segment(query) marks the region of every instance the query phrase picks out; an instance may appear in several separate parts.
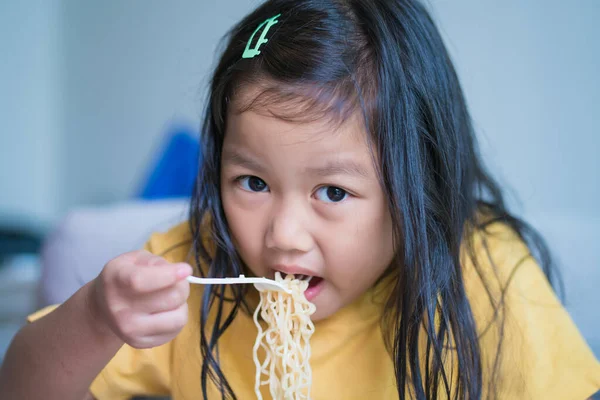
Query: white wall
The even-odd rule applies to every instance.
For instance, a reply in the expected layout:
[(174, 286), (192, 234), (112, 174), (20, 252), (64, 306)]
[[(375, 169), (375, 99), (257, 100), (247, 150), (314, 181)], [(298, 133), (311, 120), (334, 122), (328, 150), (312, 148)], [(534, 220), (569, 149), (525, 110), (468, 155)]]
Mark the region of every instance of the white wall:
[(526, 211), (565, 212), (599, 215), (600, 193), (600, 146), (598, 113), (600, 102), (600, 48), (597, 43), (599, 36), (600, 1), (592, 0), (563, 1), (557, 0), (502, 1), (460, 1), (438, 0), (432, 2), (459, 72), (485, 152), (486, 159), (506, 182), (516, 189)]
[(161, 143), (162, 136), (171, 124), (186, 123), (197, 129), (201, 112), (205, 86), (217, 41), (250, 7), (249, 1), (180, 1), (176, 2), (154, 1), (128, 1), (112, 0), (99, 2), (65, 2), (65, 25), (66, 67), (65, 106), (67, 110), (66, 127), (66, 178), (65, 195), (67, 204), (93, 203), (124, 199), (131, 195), (144, 177), (153, 152)]
[(59, 206), (61, 175), (59, 163), (63, 145), (61, 130), (61, 91), (60, 58), (62, 49), (59, 34), (61, 23), (60, 3), (41, 0), (33, 0), (25, 2), (15, 1), (0, 2), (0, 214), (13, 217), (26, 215), (36, 218), (49, 219), (55, 214)]
[[(0, 43), (4, 56), (0, 62), (1, 170), (13, 172), (0, 175), (0, 210), (15, 209), (45, 214), (64, 210), (76, 204), (120, 200), (130, 196), (143, 177), (164, 132), (172, 124), (183, 122), (197, 127), (205, 86), (217, 40), (240, 17), (256, 4), (257, 0), (199, 1), (132, 1), (108, 0), (100, 2), (38, 1), (1, 3), (0, 8)], [(595, 42), (600, 35), (596, 22), (600, 16), (600, 3), (595, 0), (578, 0), (574, 2), (540, 0), (495, 2), (472, 0), (429, 0), (459, 71), (480, 136), (485, 158), (503, 180), (515, 189), (523, 203), (522, 211), (566, 212), (597, 215), (600, 201), (599, 120), (595, 117), (600, 103), (600, 80), (595, 76), (600, 66), (600, 52)]]

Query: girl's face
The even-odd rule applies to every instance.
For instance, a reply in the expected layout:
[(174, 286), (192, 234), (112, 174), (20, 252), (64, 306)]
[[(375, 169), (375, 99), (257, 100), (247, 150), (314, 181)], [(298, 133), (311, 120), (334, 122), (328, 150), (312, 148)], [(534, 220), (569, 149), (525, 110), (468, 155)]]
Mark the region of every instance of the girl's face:
[(276, 271), (313, 277), (304, 296), (316, 306), (316, 313), (311, 317), (315, 321), (326, 318), (353, 301), (374, 284), (391, 262), (394, 251), (392, 240), (392, 224), (385, 197), (378, 181), (361, 119), (354, 117), (337, 126), (327, 121), (292, 123), (271, 116), (267, 111), (258, 113), (250, 110), (241, 113), (229, 112), (222, 156), (221, 181), (222, 203), (235, 245), (243, 261), (255, 275), (273, 278)]

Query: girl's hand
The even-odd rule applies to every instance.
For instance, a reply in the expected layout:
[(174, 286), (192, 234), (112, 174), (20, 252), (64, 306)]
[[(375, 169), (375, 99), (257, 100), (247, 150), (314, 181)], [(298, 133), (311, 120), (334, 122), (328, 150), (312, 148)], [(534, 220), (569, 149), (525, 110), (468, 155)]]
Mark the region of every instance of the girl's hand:
[(148, 348), (158, 346), (172, 340), (187, 323), (188, 315), (187, 299), (189, 295), (189, 283), (184, 279), (192, 273), (191, 265), (183, 263), (173, 264), (146, 251), (134, 251), (119, 256), (107, 263), (101, 273), (92, 283), (93, 287), (90, 291), (90, 305), (92, 312), (102, 325), (109, 327), (112, 333), (131, 346), (137, 348)]

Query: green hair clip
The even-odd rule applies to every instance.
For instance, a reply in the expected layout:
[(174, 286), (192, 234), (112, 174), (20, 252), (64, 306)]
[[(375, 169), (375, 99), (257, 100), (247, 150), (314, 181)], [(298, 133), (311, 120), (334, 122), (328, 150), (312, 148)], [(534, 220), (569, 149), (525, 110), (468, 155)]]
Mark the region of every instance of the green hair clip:
[[(282, 14), (278, 14), (270, 18), (269, 18), (260, 24), (253, 33), (248, 41), (245, 49), (243, 53), (242, 58), (253, 58), (261, 53), (259, 49), (262, 45), (268, 42), (268, 39), (266, 39), (266, 36), (271, 27), (279, 22), (277, 19)], [(264, 28), (254, 48), (250, 48), (250, 46), (256, 33), (263, 28)]]

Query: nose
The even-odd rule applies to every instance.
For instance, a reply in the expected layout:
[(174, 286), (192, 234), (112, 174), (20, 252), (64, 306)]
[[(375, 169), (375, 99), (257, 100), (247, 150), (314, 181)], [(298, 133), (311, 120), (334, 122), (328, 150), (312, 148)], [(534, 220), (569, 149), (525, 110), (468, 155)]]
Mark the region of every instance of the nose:
[(303, 211), (302, 206), (288, 201), (273, 209), (271, 217), (269, 228), (266, 234), (265, 243), (267, 248), (284, 252), (306, 252), (310, 251), (313, 245), (313, 238), (308, 228), (309, 220)]

